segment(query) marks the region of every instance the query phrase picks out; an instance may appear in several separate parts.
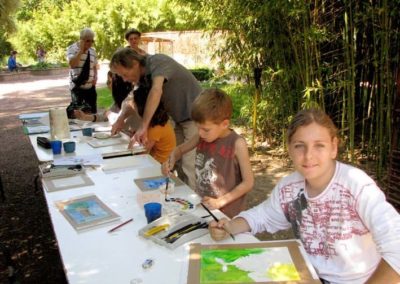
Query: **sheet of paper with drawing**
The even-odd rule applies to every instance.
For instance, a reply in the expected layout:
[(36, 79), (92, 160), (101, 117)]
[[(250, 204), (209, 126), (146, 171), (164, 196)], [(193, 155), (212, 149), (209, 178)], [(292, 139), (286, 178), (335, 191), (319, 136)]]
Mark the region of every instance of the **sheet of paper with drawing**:
[(107, 206), (95, 195), (84, 195), (86, 196), (81, 196), (64, 201), (57, 201), (56, 204), (61, 213), (76, 230), (79, 231), (92, 228), (101, 225), (106, 224), (117, 220), (121, 217), (113, 211)]
[[(154, 176), (156, 177), (151, 177), (138, 179), (134, 179), (134, 181), (139, 188), (142, 192), (157, 191), (155, 190), (165, 189), (167, 180), (168, 179), (164, 176)], [(171, 182), (175, 183), (174, 184), (174, 188), (180, 186), (185, 184), (178, 178), (176, 177), (170, 177)]]
[(192, 244), (190, 250), (190, 255), (188, 279), (188, 283), (200, 283), (204, 284), (211, 283), (277, 283), (319, 283), (311, 266), (312, 272), (309, 270), (310, 266), (304, 258), (297, 241), (292, 241), (264, 242), (249, 244), (230, 244), (210, 245)]

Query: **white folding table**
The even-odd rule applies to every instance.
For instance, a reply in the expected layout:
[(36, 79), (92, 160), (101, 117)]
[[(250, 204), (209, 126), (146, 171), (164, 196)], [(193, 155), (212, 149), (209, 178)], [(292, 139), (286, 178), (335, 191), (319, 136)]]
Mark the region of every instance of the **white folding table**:
[[(87, 171), (87, 175), (94, 181), (96, 185), (48, 193), (45, 189), (45, 196), (66, 274), (69, 283), (129, 283), (133, 279), (139, 278), (145, 283), (186, 283), (189, 252), (187, 244), (171, 250), (139, 236), (138, 231), (147, 224), (143, 209), (137, 201), (137, 194), (141, 191), (134, 182), (134, 178), (157, 176), (161, 174), (161, 167), (150, 155), (138, 155), (131, 158), (141, 162), (134, 168), (120, 169), (108, 172), (99, 169)], [(134, 221), (109, 234), (108, 231), (120, 222), (113, 223), (82, 232), (77, 232), (68, 222), (55, 206), (55, 202), (90, 193), (94, 194), (121, 217), (120, 223), (132, 217)], [(176, 188), (171, 197), (177, 196), (184, 197), (192, 193), (191, 189), (185, 185)], [(249, 234), (236, 235), (236, 242), (254, 242), (258, 241), (255, 237)], [(215, 243), (208, 234), (192, 241), (203, 243)], [(142, 269), (142, 263), (149, 258), (154, 260), (154, 265), (149, 269)], [(208, 214), (200, 205), (191, 213), (201, 216)], [(213, 211), (218, 217), (224, 216), (219, 210)], [(113, 158), (115, 164), (121, 158)], [(226, 243), (233, 242), (229, 238)]]

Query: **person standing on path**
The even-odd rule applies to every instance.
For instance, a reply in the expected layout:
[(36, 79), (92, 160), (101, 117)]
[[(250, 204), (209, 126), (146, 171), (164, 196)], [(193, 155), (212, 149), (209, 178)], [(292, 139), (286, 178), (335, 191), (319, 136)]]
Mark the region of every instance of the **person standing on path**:
[(70, 78), (71, 103), (69, 108), (78, 109), (85, 104), (89, 105), (92, 113), (97, 113), (97, 94), (96, 90), (97, 76), (97, 56), (96, 52), (92, 47), (95, 35), (93, 31), (89, 28), (85, 28), (80, 33), (80, 41), (69, 46), (67, 50), (67, 58), (70, 68), (69, 76)]

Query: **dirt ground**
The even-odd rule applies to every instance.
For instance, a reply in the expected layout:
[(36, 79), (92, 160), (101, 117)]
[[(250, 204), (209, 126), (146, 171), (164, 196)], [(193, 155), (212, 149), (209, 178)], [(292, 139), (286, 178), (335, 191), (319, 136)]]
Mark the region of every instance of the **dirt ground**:
[[(17, 283), (55, 283), (59, 284), (67, 283), (52, 226), (41, 186), (36, 193), (34, 182), (37, 172), (38, 161), (30, 144), (28, 137), (23, 134), (18, 115), (22, 113), (45, 111), (50, 107), (65, 106), (69, 103), (67, 80), (66, 76), (46, 76), (7, 83), (1, 82), (0, 89), (0, 172), (5, 194), (5, 201), (0, 200), (0, 244), (7, 247), (17, 270)], [(251, 154), (251, 161), (255, 177), (255, 187), (249, 195), (249, 206), (255, 205), (266, 199), (276, 182), (290, 170), (287, 157), (276, 152), (261, 148)], [(5, 262), (5, 254), (0, 251), (0, 283), (8, 283), (8, 272)], [(264, 234), (258, 236), (262, 240), (288, 238), (293, 237), (289, 231), (273, 235)]]

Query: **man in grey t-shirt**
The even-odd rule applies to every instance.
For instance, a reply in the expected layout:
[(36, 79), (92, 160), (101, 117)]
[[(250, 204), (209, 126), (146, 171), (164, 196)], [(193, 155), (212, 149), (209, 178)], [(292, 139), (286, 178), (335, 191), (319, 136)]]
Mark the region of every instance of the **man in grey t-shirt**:
[[(131, 144), (138, 142), (145, 145), (147, 138), (147, 129), (154, 113), (161, 99), (168, 113), (175, 122), (175, 132), (178, 145), (190, 139), (192, 136), (197, 135), (197, 128), (195, 124), (191, 119), (191, 106), (194, 100), (201, 92), (201, 86), (191, 72), (173, 59), (166, 55), (162, 54), (151, 55), (144, 57), (138, 54), (129, 48), (117, 50), (112, 57), (110, 64), (110, 69), (125, 80), (137, 85), (150, 80), (152, 85), (146, 104), (141, 126), (137, 130), (131, 140)], [(182, 175), (185, 182), (193, 189), (195, 185), (194, 170), (194, 159), (195, 151), (191, 151), (190, 154), (186, 154), (182, 160), (182, 171), (178, 172)], [(116, 123), (113, 126), (112, 132), (116, 133), (122, 128), (125, 119), (135, 111), (128, 103)]]

